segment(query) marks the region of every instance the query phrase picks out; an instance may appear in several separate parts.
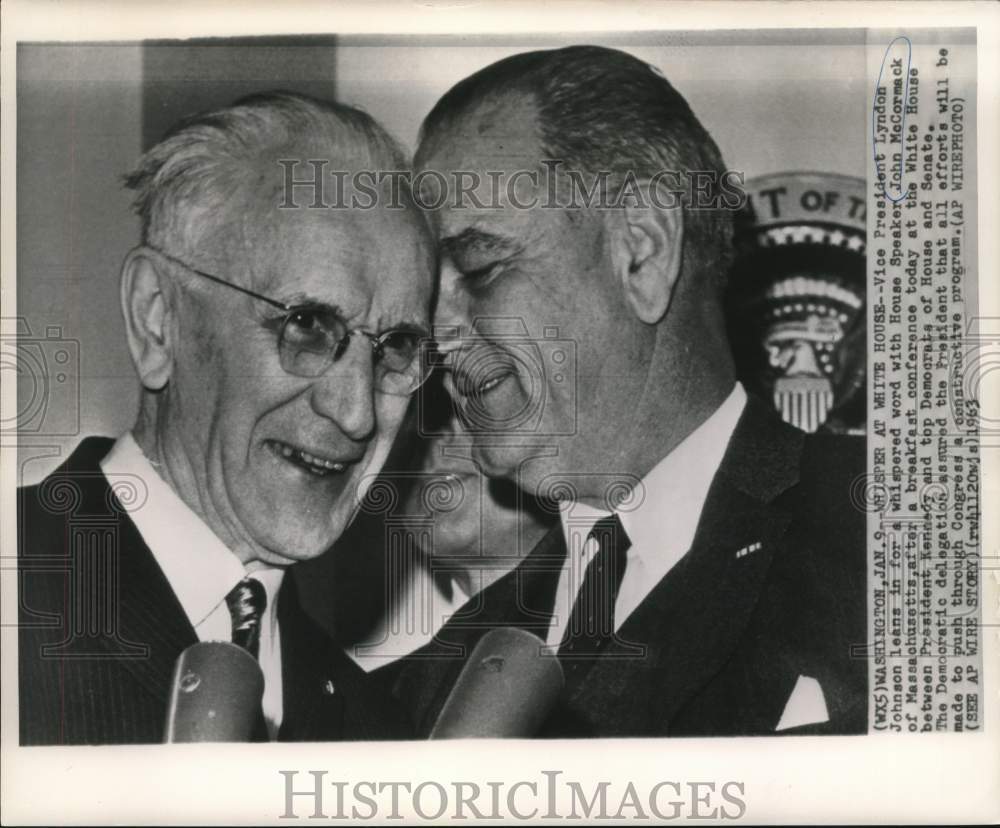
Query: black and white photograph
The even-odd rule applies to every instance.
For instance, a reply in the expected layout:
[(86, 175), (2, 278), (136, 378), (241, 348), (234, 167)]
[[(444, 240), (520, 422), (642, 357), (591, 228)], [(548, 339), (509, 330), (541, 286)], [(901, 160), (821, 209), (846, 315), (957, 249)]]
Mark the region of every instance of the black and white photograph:
[[(637, 4), (575, 20), (568, 2), (504, 30), (502, 4), (404, 6), (383, 26), (359, 4), (304, 4), (289, 13), (219, 3), (216, 18), (181, 4), (161, 18), (113, 4), (60, 3), (91, 28), (46, 30), (38, 14), (53, 3), (22, 1), (5, 10), (3, 53), (3, 804), (13, 824), (80, 822), (485, 821), (951, 821), (1000, 819), (996, 741), (997, 536), (989, 508), (1000, 428), (996, 259), (997, 11), (982, 3), (871, 4), (872, 21), (808, 22), (809, 4), (745, 4), (739, 18), (684, 25), (682, 12), (733, 4)], [(971, 765), (985, 782), (950, 813), (912, 798), (929, 787), (969, 786)], [(73, 812), (43, 800), (63, 784)]]

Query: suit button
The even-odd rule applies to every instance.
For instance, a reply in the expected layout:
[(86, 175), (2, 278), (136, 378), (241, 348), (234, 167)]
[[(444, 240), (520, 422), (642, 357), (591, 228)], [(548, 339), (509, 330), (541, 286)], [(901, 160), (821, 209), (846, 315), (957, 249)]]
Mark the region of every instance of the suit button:
[(336, 690), (335, 686), (332, 680), (327, 679), (323, 686), (323, 693), (328, 696), (331, 696), (335, 694)]

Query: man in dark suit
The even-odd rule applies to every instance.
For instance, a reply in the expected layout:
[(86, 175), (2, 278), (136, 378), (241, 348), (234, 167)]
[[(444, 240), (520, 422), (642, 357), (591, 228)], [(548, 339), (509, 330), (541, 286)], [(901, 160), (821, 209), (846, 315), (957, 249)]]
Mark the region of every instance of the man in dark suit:
[(326, 159), (340, 170), (400, 167), (402, 158), (392, 141), (369, 116), (351, 108), (292, 94), (267, 92), (180, 124), (146, 154), (129, 179), (143, 223), (143, 241), (123, 262), (121, 294), (129, 345), (142, 388), (139, 416), (132, 431), (115, 440), (87, 438), (54, 474), (19, 493), (20, 614), (19, 618), (20, 736), (22, 744), (86, 744), (162, 742), (173, 668), (179, 653), (196, 641), (223, 640), (243, 646), (257, 658), (265, 680), (257, 737), (302, 740), (393, 738), (409, 733), (403, 714), (305, 617), (286, 567), (328, 550), (354, 516), (369, 480), (381, 466), (424, 370), (420, 346), (428, 325), (434, 255), (422, 219), (404, 192), (404, 209), (307, 209), (317, 195), (289, 184), (287, 159)]
[(539, 497), (560, 500), (562, 519), (518, 568), (474, 599), (396, 673), (395, 692), (409, 707), (418, 732), (428, 732), (473, 645), (491, 627), (514, 624), (536, 632), (567, 674), (565, 687), (540, 734), (548, 736), (669, 736), (863, 732), (867, 724), (865, 597), (865, 514), (852, 504), (851, 486), (864, 469), (864, 443), (805, 434), (783, 423), (770, 407), (749, 397), (735, 379), (722, 302), (730, 260), (732, 213), (741, 203), (714, 143), (683, 99), (657, 70), (622, 52), (590, 46), (515, 55), (461, 81), (440, 100), (424, 122), (415, 166), (463, 186), (431, 214), (441, 253), (441, 288), (435, 322), (476, 459), (490, 476), (507, 478)]

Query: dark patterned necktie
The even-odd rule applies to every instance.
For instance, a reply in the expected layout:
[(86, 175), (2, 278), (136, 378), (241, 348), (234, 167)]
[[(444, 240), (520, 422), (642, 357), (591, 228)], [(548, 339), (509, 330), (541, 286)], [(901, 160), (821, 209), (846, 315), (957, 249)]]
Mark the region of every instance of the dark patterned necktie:
[(568, 680), (577, 674), (594, 659), (614, 636), (614, 609), (625, 571), (630, 540), (617, 515), (613, 514), (598, 521), (587, 537), (597, 539), (599, 549), (588, 565), (563, 638), (558, 651), (558, 655)]
[(260, 627), (267, 600), (265, 588), (260, 581), (248, 577), (240, 581), (226, 597), (232, 621), (232, 642), (248, 651), (256, 659), (259, 653)]

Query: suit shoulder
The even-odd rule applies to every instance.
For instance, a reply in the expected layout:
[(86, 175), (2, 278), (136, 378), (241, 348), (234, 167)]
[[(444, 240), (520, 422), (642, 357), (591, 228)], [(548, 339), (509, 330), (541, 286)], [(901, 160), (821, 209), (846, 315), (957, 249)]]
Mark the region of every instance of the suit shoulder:
[(807, 435), (804, 441), (800, 466), (800, 478), (788, 505), (794, 516), (791, 534), (798, 566), (813, 572), (820, 582), (830, 586), (841, 584), (852, 592), (863, 589), (867, 555), (867, 512), (863, 504), (866, 472), (866, 443), (864, 437), (825, 435)]
[[(68, 547), (65, 521), (48, 501), (40, 484), (22, 488), (17, 491), (16, 504), (18, 547), (19, 617), (23, 620), (32, 613), (48, 613), (60, 611), (65, 607), (71, 551)], [(57, 566), (57, 559), (66, 559), (65, 565)]]
[(797, 508), (811, 514), (816, 519), (861, 517), (865, 514), (861, 504), (867, 468), (866, 442), (863, 437), (813, 434), (807, 436), (803, 443), (799, 472), (799, 495)]
[(42, 511), (42, 483), (31, 485), (18, 488), (16, 492), (16, 502), (18, 519), (23, 521), (27, 518), (35, 517), (38, 513)]
[(840, 477), (856, 477), (865, 473), (867, 460), (866, 440), (863, 436), (817, 433), (806, 435), (804, 440), (801, 467), (804, 477), (820, 474), (823, 478)]
[(21, 536), (33, 539), (36, 534), (48, 530), (63, 538), (63, 519), (75, 516), (104, 516), (114, 511), (108, 496), (108, 484), (100, 464), (115, 442), (110, 438), (90, 437), (83, 440), (63, 463), (38, 483), (17, 488), (17, 517), (27, 530)]

